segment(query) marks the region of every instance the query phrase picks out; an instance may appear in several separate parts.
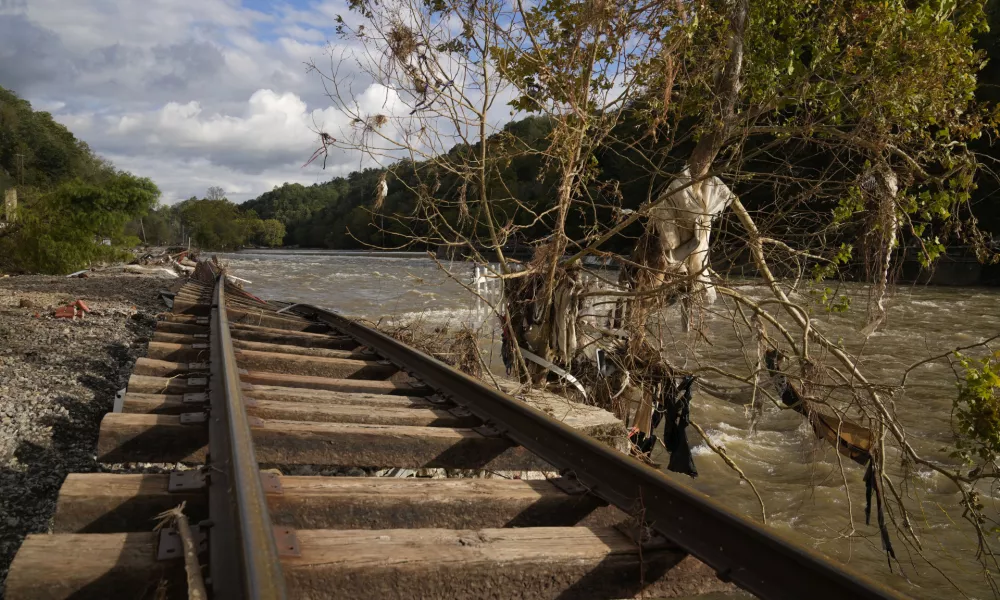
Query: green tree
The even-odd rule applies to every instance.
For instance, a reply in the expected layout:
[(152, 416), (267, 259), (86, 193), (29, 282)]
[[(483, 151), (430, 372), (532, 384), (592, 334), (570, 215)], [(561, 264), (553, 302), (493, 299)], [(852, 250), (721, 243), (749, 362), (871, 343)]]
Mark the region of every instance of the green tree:
[(248, 229), (237, 206), (227, 200), (194, 199), (183, 202), (180, 208), (181, 222), (190, 233), (196, 245), (204, 249), (211, 250), (236, 250), (246, 242)]
[[(79, 180), (66, 181), (50, 192), (34, 192), (26, 196), (19, 208), (17, 221), (4, 230), (0, 243), (1, 263), (6, 270), (60, 274), (83, 268), (93, 261), (121, 258), (125, 247), (137, 244), (138, 239), (124, 235), (124, 226), (130, 219), (146, 214), (155, 204), (160, 192), (152, 181), (122, 171), (105, 177), (98, 183), (90, 183)], [(111, 247), (103, 244), (104, 239), (111, 240)]]
[(277, 219), (266, 219), (261, 222), (260, 231), (258, 235), (258, 243), (265, 246), (272, 247), (276, 247), (281, 246), (286, 233), (285, 225)]

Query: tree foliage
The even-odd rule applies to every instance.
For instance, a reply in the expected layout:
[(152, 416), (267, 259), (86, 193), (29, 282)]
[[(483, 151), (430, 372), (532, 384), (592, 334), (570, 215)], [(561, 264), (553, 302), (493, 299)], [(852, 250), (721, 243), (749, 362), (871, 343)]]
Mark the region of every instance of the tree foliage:
[(19, 201), (17, 213), (0, 231), (0, 269), (25, 272), (63, 273), (84, 267), (94, 261), (120, 257), (124, 248), (138, 241), (126, 235), (125, 226), (131, 219), (143, 215), (155, 205), (160, 192), (152, 181), (116, 169), (46, 113), (33, 111), (30, 104), (6, 89), (0, 88), (0, 191), (16, 185)]
[(145, 234), (146, 242), (159, 245), (172, 244), (186, 244), (189, 237), (201, 249), (231, 251), (249, 245), (275, 247), (283, 244), (286, 231), (283, 223), (276, 219), (261, 219), (256, 210), (246, 205), (237, 206), (225, 198), (221, 188), (213, 187), (207, 191), (205, 199), (194, 197), (172, 206), (158, 206), (140, 224), (137, 220), (132, 222), (128, 229), (135, 235)]

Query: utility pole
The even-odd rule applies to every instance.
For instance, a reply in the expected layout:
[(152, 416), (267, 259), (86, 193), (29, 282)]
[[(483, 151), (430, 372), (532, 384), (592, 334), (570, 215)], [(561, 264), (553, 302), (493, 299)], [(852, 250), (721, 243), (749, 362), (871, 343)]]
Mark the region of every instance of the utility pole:
[(23, 187), (23, 179), (24, 159), (24, 155), (19, 153), (14, 155), (17, 159), (18, 173), (18, 177), (19, 185)]

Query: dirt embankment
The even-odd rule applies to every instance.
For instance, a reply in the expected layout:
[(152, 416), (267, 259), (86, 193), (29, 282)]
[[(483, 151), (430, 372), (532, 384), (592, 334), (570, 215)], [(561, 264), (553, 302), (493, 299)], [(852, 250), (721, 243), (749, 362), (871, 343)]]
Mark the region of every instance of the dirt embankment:
[[(0, 277), (0, 597), (8, 568), (25, 534), (48, 531), (60, 486), (67, 473), (98, 471), (95, 452), (100, 420), (112, 407), (116, 391), (124, 387), (135, 360), (144, 353), (155, 323), (155, 313), (164, 310), (156, 292), (177, 282), (149, 277), (117, 274), (94, 274), (88, 279), (42, 276)], [(92, 312), (81, 319), (53, 318), (54, 308), (82, 299)]]

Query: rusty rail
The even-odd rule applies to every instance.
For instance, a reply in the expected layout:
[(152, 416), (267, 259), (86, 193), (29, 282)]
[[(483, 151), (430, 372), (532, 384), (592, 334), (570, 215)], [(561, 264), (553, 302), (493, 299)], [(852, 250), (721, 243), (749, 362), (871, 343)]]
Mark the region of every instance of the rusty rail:
[(209, 458), (208, 462), (210, 534), (210, 558), (211, 580), (214, 598), (274, 600), (287, 598), (285, 583), (280, 562), (247, 416), (242, 396), (241, 384), (231, 337), (226, 307), (225, 275), (217, 275), (213, 294), (211, 320), (210, 375)]

